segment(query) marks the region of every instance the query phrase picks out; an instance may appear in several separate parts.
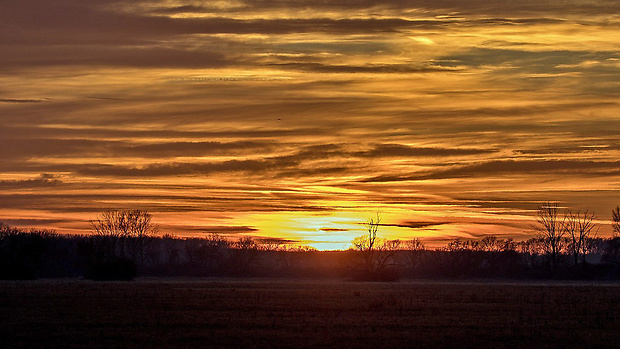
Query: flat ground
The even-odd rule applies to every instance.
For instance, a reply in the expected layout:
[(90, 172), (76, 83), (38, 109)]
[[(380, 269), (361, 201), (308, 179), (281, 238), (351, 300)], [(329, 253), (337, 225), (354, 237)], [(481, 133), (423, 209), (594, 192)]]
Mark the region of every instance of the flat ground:
[(333, 281), (229, 280), (202, 280), (147, 279), (132, 282), (48, 281), (0, 282), (0, 347), (308, 347), (473, 347), (559, 347), (620, 347), (620, 284), (447, 283), (437, 282), (363, 283)]

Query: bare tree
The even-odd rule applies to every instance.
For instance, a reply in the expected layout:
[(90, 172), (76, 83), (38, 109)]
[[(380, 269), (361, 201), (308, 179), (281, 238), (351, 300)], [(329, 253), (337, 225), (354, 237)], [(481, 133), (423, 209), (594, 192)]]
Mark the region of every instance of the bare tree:
[(178, 245), (179, 240), (174, 235), (168, 234), (164, 234), (162, 237), (163, 246), (164, 254), (166, 258), (165, 262), (168, 266), (173, 268), (177, 267), (181, 264), (182, 260), (181, 255), (181, 250)]
[(362, 266), (361, 264), (362, 273), (367, 277), (374, 274), (375, 266), (375, 256), (377, 253), (376, 248), (378, 227), (379, 227), (381, 220), (379, 213), (377, 213), (376, 217), (371, 217), (364, 225), (367, 230), (367, 234), (356, 237), (352, 242), (353, 248), (361, 254)]
[(411, 240), (404, 242), (405, 256), (405, 260), (406, 264), (409, 268), (414, 269), (418, 268), (421, 263), (422, 257), (426, 250), (426, 246), (421, 240), (416, 238), (416, 239)]
[(147, 246), (147, 239), (151, 237), (157, 233), (158, 229), (152, 221), (152, 215), (146, 211), (137, 210), (123, 211), (114, 210), (104, 212), (94, 220), (90, 221), (93, 232), (102, 240), (106, 258), (111, 257), (118, 256), (122, 258), (131, 257), (135, 262), (144, 263), (145, 250)]
[(588, 249), (588, 242), (591, 237), (592, 232), (596, 226), (595, 221), (595, 214), (588, 211), (579, 211), (573, 212), (569, 210), (565, 216), (563, 229), (568, 235), (569, 242), (568, 247), (570, 252), (573, 256), (575, 265), (577, 265), (580, 259), (585, 265), (585, 259)]
[(389, 240), (385, 239), (381, 239), (379, 243), (376, 248), (378, 252), (376, 256), (376, 261), (375, 272), (377, 276), (381, 277), (381, 273), (387, 268), (391, 266), (395, 266), (397, 264), (394, 257), (401, 245), (401, 241), (397, 239)]
[(367, 230), (367, 234), (355, 238), (352, 242), (353, 250), (359, 254), (361, 263), (355, 263), (355, 273), (359, 274), (357, 278), (366, 279), (379, 279), (386, 278), (391, 279), (394, 277), (386, 273), (388, 268), (397, 264), (394, 257), (400, 246), (400, 240), (392, 240), (380, 239), (377, 235), (379, 227), (381, 224), (381, 218), (378, 212), (375, 217), (371, 217), (364, 225)]
[(351, 242), (354, 248), (362, 253), (363, 263), (363, 269), (367, 272), (371, 274), (374, 272), (375, 256), (376, 252), (375, 249), (375, 245), (377, 241), (377, 234), (381, 219), (381, 218), (378, 212), (375, 217), (371, 217), (364, 225), (368, 231), (367, 235), (358, 236)]
[(96, 219), (91, 221), (91, 225), (94, 235), (90, 240), (90, 253), (86, 276), (88, 278), (107, 280), (119, 279), (124, 280), (131, 280), (137, 273), (136, 267), (138, 263), (143, 264), (145, 255), (146, 239), (155, 233), (157, 229), (151, 220), (151, 216), (147, 211), (135, 210), (131, 211), (106, 211), (99, 215)]
[(300, 246), (289, 243), (280, 245), (276, 251), (276, 262), (279, 272), (290, 275), (293, 275), (294, 270), (300, 265), (302, 254), (317, 250), (313, 248), (308, 246)]
[(232, 268), (232, 272), (241, 275), (249, 275), (252, 271), (253, 264), (257, 263), (260, 256), (260, 247), (255, 240), (255, 239), (250, 236), (244, 236), (246, 237), (241, 237), (231, 245), (232, 249), (229, 249), (230, 257), (230, 267)]
[(281, 238), (261, 238), (257, 240), (259, 248), (268, 259), (267, 263), (271, 263), (277, 273), (281, 275), (293, 275), (294, 270), (299, 264), (301, 260), (301, 256), (305, 252), (313, 251), (317, 250), (308, 246), (297, 245), (295, 241)]
[(534, 237), (529, 239), (518, 243), (519, 252), (523, 261), (525, 265), (531, 268), (539, 268), (541, 264), (541, 259), (540, 257), (546, 254), (545, 244), (543, 241), (544, 239), (540, 236)]
[(455, 238), (444, 247), (437, 250), (438, 264), (445, 274), (453, 277), (458, 276), (470, 276), (475, 275), (481, 264), (483, 259), (482, 247), (479, 241), (471, 240), (463, 240), (460, 238)]
[(564, 218), (560, 218), (558, 204), (549, 202), (538, 207), (537, 214), (537, 219), (538, 225), (534, 228), (539, 232), (539, 236), (542, 240), (545, 251), (550, 260), (552, 271), (557, 270), (558, 257), (561, 251), (562, 241), (564, 234)]
[(257, 239), (257, 244), (259, 245), (259, 249), (263, 250), (264, 251), (279, 251), (286, 248), (284, 247), (290, 242), (286, 240), (279, 238), (259, 238), (261, 239)]
[(497, 238), (497, 237), (493, 235), (483, 237), (480, 241), (480, 249), (485, 252), (499, 252), (502, 250), (501, 247), (501, 240)]
[(479, 243), (479, 247), (480, 251), (484, 252), (486, 262), (491, 274), (495, 273), (497, 268), (499, 253), (503, 251), (504, 245), (504, 240), (500, 239), (493, 235), (489, 235), (482, 238)]
[(184, 249), (188, 271), (197, 275), (213, 275), (217, 272), (223, 261), (223, 253), (229, 246), (229, 242), (218, 234), (216, 233), (212, 233), (203, 238), (198, 238), (186, 239), (184, 245)]
[(504, 252), (512, 252), (516, 251), (517, 247), (517, 243), (515, 242), (513, 238), (508, 238), (502, 241), (501, 239), (499, 242), (501, 246), (501, 251)]
[(615, 238), (620, 237), (620, 206), (617, 206), (616, 208), (612, 210), (612, 225), (613, 233), (612, 237)]
[(96, 219), (91, 221), (92, 231), (96, 234), (97, 242), (96, 253), (98, 254), (97, 258), (104, 259), (108, 259), (116, 257), (118, 252), (121, 258), (124, 258), (125, 251), (122, 245), (121, 240), (126, 231), (125, 222), (121, 211), (105, 211), (99, 215)]
[(144, 264), (146, 250), (151, 237), (158, 233), (158, 227), (152, 223), (152, 215), (148, 212), (139, 210), (125, 211), (125, 217), (127, 229), (126, 233), (129, 251), (133, 259), (138, 261), (142, 267)]

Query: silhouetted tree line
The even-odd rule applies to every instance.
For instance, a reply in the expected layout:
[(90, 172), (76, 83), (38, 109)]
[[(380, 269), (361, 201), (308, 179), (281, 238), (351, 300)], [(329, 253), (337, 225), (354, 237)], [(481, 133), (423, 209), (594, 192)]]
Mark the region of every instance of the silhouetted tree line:
[(295, 246), (278, 239), (259, 239), (247, 236), (231, 241), (216, 233), (200, 238), (181, 238), (168, 235), (159, 236), (148, 211), (106, 211), (91, 222), (93, 235), (62, 235), (46, 230), (23, 230), (0, 223), (0, 279), (24, 279), (70, 277), (81, 277), (98, 280), (132, 280), (135, 276), (242, 277), (340, 277), (356, 280), (379, 281), (394, 281), (400, 278), (491, 278), (526, 279), (558, 278), (563, 279), (620, 279), (620, 213), (615, 208), (613, 219), (614, 236), (610, 238), (597, 238), (592, 236), (594, 217), (590, 212), (568, 212), (561, 216), (556, 204), (546, 204), (538, 210), (538, 236), (522, 242), (490, 236), (475, 240), (457, 239), (449, 241), (442, 248), (428, 249), (420, 239), (406, 241), (382, 239), (377, 235), (382, 219), (378, 216), (365, 223), (368, 233), (353, 240), (351, 248), (345, 251), (320, 251), (307, 247)]
[(555, 278), (560, 279), (620, 279), (620, 207), (616, 207), (612, 212), (613, 237), (606, 239), (595, 237), (596, 217), (592, 212), (567, 210), (562, 214), (557, 203), (546, 203), (537, 208), (537, 223), (534, 227), (538, 233), (535, 237), (519, 243), (510, 238), (502, 239), (495, 236), (487, 236), (479, 240), (455, 239), (449, 242), (443, 247), (432, 250), (426, 249), (422, 241), (418, 240), (405, 241), (380, 239), (376, 236), (381, 220), (379, 216), (371, 218), (366, 224), (368, 233), (354, 239), (345, 264), (345, 268), (352, 279), (382, 281), (397, 280), (400, 276), (423, 278), (506, 278), (529, 279)]

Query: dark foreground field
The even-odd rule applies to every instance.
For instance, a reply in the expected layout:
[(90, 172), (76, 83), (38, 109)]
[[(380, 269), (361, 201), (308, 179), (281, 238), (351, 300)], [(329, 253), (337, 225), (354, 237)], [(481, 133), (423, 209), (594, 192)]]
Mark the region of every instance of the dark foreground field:
[(327, 281), (203, 280), (198, 281), (158, 280), (100, 283), (76, 280), (66, 281), (0, 282), (0, 347), (321, 347), (620, 347), (620, 287), (616, 285), (565, 284), (559, 285), (523, 284), (433, 283), (429, 282), (401, 283), (359, 283)]

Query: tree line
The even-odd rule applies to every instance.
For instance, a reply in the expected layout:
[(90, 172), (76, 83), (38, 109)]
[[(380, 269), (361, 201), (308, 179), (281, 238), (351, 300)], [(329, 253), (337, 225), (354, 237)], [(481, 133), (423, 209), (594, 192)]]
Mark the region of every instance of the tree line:
[(366, 222), (367, 234), (354, 238), (351, 249), (354, 257), (349, 260), (348, 270), (355, 280), (396, 280), (403, 274), (411, 277), (490, 278), (550, 278), (573, 279), (620, 279), (620, 206), (612, 209), (612, 238), (596, 238), (597, 226), (596, 215), (588, 210), (567, 210), (562, 213), (557, 203), (548, 202), (538, 207), (534, 228), (537, 232), (536, 236), (524, 241), (517, 242), (510, 238), (502, 239), (495, 236), (487, 236), (477, 240), (470, 240), (458, 238), (448, 241), (445, 246), (431, 250), (427, 249), (422, 241), (417, 239), (407, 241), (380, 239), (376, 234), (381, 224), (381, 218), (378, 214)]
[(61, 235), (49, 230), (24, 230), (0, 223), (0, 279), (20, 279), (76, 277), (98, 280), (130, 280), (137, 276), (240, 277), (250, 276), (265, 277), (337, 277), (356, 280), (381, 281), (393, 281), (403, 278), (481, 278), (536, 279), (552, 278), (565, 279), (620, 279), (620, 208), (616, 207), (612, 213), (614, 235), (610, 238), (596, 238), (596, 216), (590, 212), (568, 210), (562, 213), (557, 204), (549, 203), (540, 206), (537, 212), (536, 236), (524, 241), (488, 236), (478, 239), (452, 239), (440, 248), (428, 249), (422, 240), (388, 240), (380, 237), (381, 218), (378, 214), (365, 223), (367, 233), (354, 239), (349, 249), (344, 251), (319, 251), (309, 247), (293, 245), (280, 239), (262, 239), (245, 236), (232, 241), (217, 233), (198, 238), (181, 238), (170, 235), (160, 235), (150, 213), (138, 210), (104, 212), (91, 222), (91, 235)]

